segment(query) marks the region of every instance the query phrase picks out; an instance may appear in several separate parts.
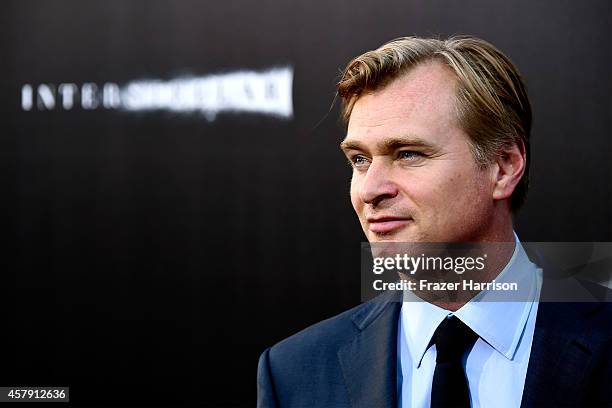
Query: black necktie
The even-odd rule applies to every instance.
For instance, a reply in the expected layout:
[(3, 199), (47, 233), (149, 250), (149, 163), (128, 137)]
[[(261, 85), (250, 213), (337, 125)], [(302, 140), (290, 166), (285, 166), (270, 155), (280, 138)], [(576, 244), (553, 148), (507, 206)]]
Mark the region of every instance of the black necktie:
[(431, 407), (470, 407), (469, 389), (466, 376), (462, 364), (462, 358), (464, 354), (474, 343), (478, 337), (471, 329), (456, 317), (453, 316), (444, 320), (437, 329), (432, 338), (431, 344), (435, 344), (437, 352), (436, 365), (433, 379), (431, 399)]

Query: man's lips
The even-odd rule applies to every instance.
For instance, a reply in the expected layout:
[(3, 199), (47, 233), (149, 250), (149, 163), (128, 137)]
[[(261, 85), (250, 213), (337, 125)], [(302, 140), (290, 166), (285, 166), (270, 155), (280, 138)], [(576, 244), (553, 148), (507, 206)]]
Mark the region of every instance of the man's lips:
[(367, 219), (369, 226), (369, 230), (374, 233), (388, 233), (403, 228), (413, 220), (410, 218), (406, 218), (387, 216), (380, 216), (378, 217), (368, 217)]

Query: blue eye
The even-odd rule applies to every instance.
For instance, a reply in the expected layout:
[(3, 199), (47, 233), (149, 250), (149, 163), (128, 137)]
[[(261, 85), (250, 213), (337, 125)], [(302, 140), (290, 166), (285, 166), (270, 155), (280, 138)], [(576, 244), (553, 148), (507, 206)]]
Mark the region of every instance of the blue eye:
[(364, 157), (358, 156), (354, 159), (354, 163), (357, 165), (361, 165), (366, 163), (366, 161)]
[(366, 166), (368, 163), (368, 161), (366, 157), (359, 155), (355, 156), (350, 159), (351, 166), (352, 165), (355, 167), (360, 168)]
[(412, 151), (400, 151), (399, 153), (399, 157), (400, 159), (409, 160), (414, 160), (422, 156), (422, 154), (418, 152)]

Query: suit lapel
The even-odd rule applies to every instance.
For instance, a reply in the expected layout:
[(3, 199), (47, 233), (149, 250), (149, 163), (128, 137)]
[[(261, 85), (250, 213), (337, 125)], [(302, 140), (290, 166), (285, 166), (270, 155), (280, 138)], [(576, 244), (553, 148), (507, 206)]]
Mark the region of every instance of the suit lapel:
[(358, 334), (338, 351), (338, 356), (351, 403), (353, 407), (397, 407), (397, 333), (399, 313), (401, 305), (398, 301), (397, 294), (385, 294), (370, 303), (368, 307), (353, 316), (353, 321), (359, 330)]

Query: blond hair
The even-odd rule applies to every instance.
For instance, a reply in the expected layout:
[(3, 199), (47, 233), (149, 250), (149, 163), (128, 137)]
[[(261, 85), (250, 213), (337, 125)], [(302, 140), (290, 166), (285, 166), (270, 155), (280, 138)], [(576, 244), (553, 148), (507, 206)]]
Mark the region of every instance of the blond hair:
[(468, 136), (475, 160), (483, 168), (492, 163), (505, 147), (517, 144), (520, 148), (524, 147), (527, 158), (525, 170), (511, 197), (511, 208), (516, 211), (525, 200), (529, 181), (529, 138), (532, 120), (531, 107), (521, 75), (510, 59), (490, 43), (475, 37), (461, 36), (443, 40), (431, 38), (407, 37), (395, 39), (372, 51), (367, 52), (353, 59), (346, 67), (337, 86), (337, 92), (342, 100), (342, 119), (348, 124), (353, 106), (362, 93), (379, 90), (418, 64), (433, 60), (439, 61), (452, 69), (457, 79), (456, 106), (459, 123)]

